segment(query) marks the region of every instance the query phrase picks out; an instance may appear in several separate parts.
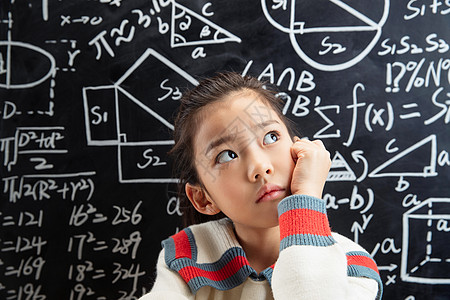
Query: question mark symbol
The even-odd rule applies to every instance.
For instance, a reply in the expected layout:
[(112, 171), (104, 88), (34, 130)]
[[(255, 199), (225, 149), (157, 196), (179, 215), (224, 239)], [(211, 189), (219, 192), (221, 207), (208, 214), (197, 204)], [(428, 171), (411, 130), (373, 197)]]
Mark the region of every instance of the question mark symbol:
[[(388, 92), (396, 93), (399, 92), (399, 82), (403, 77), (406, 72), (406, 66), (402, 63), (398, 62), (394, 62), (393, 64), (389, 63), (387, 64), (386, 71), (386, 82), (387, 86), (385, 90)], [(400, 71), (399, 72), (395, 77), (393, 81), (394, 88), (391, 88), (392, 82), (392, 71), (393, 67), (400, 67)]]

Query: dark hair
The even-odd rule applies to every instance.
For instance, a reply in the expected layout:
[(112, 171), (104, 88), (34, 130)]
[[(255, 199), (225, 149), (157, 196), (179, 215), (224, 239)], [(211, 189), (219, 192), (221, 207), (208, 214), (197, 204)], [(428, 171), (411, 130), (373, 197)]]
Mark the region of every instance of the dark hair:
[(197, 212), (189, 200), (185, 192), (185, 183), (202, 185), (195, 166), (194, 154), (195, 155), (193, 142), (195, 137), (195, 133), (201, 121), (199, 114), (200, 110), (209, 104), (213, 103), (224, 98), (234, 92), (249, 90), (255, 92), (261, 96), (261, 100), (275, 111), (286, 126), (291, 136), (294, 136), (294, 127), (291, 121), (281, 113), (283, 102), (276, 95), (275, 90), (271, 89), (268, 83), (261, 82), (257, 78), (249, 76), (243, 76), (234, 72), (226, 72), (224, 73), (218, 73), (216, 76), (202, 80), (198, 86), (189, 91), (185, 92), (180, 101), (180, 106), (174, 122), (174, 138), (175, 144), (169, 153), (173, 157), (174, 165), (174, 176), (179, 179), (178, 186), (178, 194), (180, 201), (180, 207), (183, 213), (183, 225), (187, 226), (225, 217), (222, 212), (216, 215), (211, 216), (202, 214)]

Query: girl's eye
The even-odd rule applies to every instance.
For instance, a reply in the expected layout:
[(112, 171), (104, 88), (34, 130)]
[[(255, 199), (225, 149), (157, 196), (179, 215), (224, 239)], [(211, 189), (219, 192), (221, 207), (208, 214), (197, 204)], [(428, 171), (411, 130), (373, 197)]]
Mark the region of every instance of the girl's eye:
[(230, 150), (225, 150), (218, 154), (217, 159), (216, 157), (216, 162), (220, 164), (222, 164), (230, 161), (236, 158), (237, 158), (237, 154), (234, 152)]
[(263, 142), (265, 145), (275, 143), (279, 139), (278, 135), (274, 132), (268, 132), (264, 137)]

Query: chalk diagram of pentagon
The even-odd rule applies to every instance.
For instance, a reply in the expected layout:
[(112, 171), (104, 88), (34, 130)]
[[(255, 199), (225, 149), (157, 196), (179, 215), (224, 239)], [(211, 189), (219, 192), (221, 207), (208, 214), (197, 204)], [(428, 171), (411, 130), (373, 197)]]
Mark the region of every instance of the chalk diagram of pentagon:
[[(86, 136), (88, 146), (117, 146), (118, 179), (120, 183), (176, 183), (178, 179), (170, 178), (171, 169), (166, 160), (166, 154), (174, 143), (169, 132), (175, 127), (168, 121), (168, 115), (158, 110), (163, 102), (159, 102), (158, 95), (142, 93), (137, 96), (138, 92), (130, 88), (130, 83), (142, 86), (160, 89), (161, 83), (174, 82), (184, 86), (196, 86), (199, 82), (186, 72), (153, 49), (148, 48), (124, 74), (113, 85), (83, 87), (83, 100), (85, 116)], [(152, 71), (158, 80), (147, 80), (143, 83), (132, 76), (139, 72), (148, 74)]]
[[(289, 34), (291, 45), (301, 59), (314, 68), (324, 71), (338, 71), (352, 67), (366, 57), (377, 43), (381, 35), (383, 27), (388, 17), (390, 4), (390, 0), (384, 0), (373, 1), (369, 4), (357, 3), (348, 4), (341, 0), (329, 0), (307, 1), (292, 0), (274, 5), (271, 1), (261, 0), (262, 9), (266, 18), (274, 27), (283, 32)], [(346, 42), (357, 40), (356, 46), (362, 48), (356, 49), (352, 47), (351, 51), (346, 51)], [(320, 56), (320, 50), (328, 49), (336, 53)], [(331, 15), (325, 17), (322, 11), (329, 11)], [(380, 12), (382, 16), (376, 16), (374, 7)], [(354, 5), (361, 5), (358, 9), (354, 9)], [(379, 2), (379, 7), (375, 6)], [(330, 20), (333, 15), (333, 21)]]

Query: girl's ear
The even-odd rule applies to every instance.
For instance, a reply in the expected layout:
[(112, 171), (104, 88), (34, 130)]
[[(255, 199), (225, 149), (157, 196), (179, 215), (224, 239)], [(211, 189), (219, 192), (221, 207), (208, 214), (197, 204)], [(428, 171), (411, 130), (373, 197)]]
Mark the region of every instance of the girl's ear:
[(194, 207), (197, 211), (203, 214), (210, 215), (215, 215), (221, 211), (206, 195), (202, 187), (198, 185), (193, 185), (187, 182), (185, 186), (185, 191), (187, 196)]

